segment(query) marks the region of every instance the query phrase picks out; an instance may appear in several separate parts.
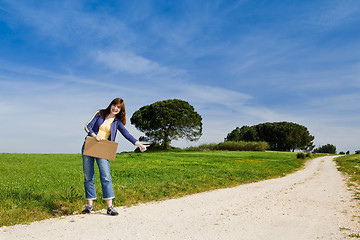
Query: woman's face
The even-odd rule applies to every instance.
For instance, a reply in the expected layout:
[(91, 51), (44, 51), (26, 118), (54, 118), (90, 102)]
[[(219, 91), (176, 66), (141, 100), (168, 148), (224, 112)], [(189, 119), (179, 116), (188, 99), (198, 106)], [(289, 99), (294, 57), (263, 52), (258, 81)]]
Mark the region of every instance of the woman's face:
[(121, 110), (120, 105), (111, 105), (111, 110), (110, 108), (111, 113), (115, 115), (119, 113), (120, 113)]

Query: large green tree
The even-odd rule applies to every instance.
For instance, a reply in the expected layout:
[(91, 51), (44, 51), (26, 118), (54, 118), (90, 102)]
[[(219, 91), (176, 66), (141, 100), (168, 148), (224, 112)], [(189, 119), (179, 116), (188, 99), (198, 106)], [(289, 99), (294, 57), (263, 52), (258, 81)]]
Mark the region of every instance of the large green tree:
[(164, 148), (168, 148), (172, 140), (176, 140), (180, 138), (184, 138), (190, 141), (196, 141), (202, 136), (202, 118), (187, 101), (176, 99), (168, 99), (170, 100), (159, 101), (142, 107), (133, 114), (130, 120), (132, 125), (133, 123), (137, 129), (145, 133), (145, 137), (141, 139), (161, 144)]
[(264, 123), (252, 126), (244, 126), (240, 128), (237, 128), (228, 134), (225, 140), (228, 141), (264, 141), (268, 142), (271, 150), (288, 151), (298, 149), (306, 150), (311, 151), (314, 147), (313, 142), (314, 138), (309, 132), (307, 128), (301, 125), (295, 123), (287, 122), (276, 122), (272, 123)]

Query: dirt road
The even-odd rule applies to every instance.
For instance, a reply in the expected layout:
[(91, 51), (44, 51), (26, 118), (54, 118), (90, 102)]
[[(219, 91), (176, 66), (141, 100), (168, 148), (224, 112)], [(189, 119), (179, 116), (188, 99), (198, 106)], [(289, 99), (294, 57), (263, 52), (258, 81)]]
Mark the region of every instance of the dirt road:
[(55, 240), (72, 239), (122, 239), (126, 240), (137, 239), (227, 239), (242, 239), (246, 240), (257, 239), (288, 240), (337, 239), (351, 239), (350, 234), (360, 234), (360, 211), (353, 199), (352, 192), (347, 190), (347, 186), (342, 174), (338, 172), (332, 156), (313, 159), (307, 163), (304, 169), (284, 177), (240, 186), (233, 188), (212, 191), (161, 202), (145, 204), (128, 208), (121, 207), (117, 209), (121, 215), (115, 217), (107, 216), (104, 211), (89, 215), (78, 215), (32, 223), (28, 225), (21, 225), (0, 228), (0, 240), (33, 239)]

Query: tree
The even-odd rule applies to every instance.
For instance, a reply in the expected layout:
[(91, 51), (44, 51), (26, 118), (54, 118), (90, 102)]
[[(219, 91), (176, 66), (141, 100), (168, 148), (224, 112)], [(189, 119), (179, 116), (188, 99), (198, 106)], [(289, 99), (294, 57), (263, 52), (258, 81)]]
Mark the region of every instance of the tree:
[(240, 128), (239, 127), (235, 128), (232, 132), (229, 133), (225, 139), (225, 141), (258, 141), (259, 139), (258, 135), (255, 128), (254, 127), (244, 126)]
[(335, 146), (331, 144), (327, 144), (322, 146), (321, 146), (313, 150), (315, 151), (312, 152), (317, 153), (325, 153), (336, 154), (336, 146)]
[(298, 149), (310, 151), (314, 148), (313, 142), (314, 138), (309, 132), (307, 128), (301, 125), (295, 123), (287, 122), (275, 122), (273, 123), (264, 123), (249, 127), (250, 126), (242, 126), (244, 127), (234, 129), (231, 133), (229, 133), (225, 139), (227, 141), (264, 141), (268, 142), (271, 150), (288, 151)]
[(164, 149), (168, 148), (172, 140), (176, 140), (180, 138), (185, 138), (190, 141), (196, 141), (202, 136), (202, 118), (187, 101), (176, 99), (168, 99), (170, 100), (159, 101), (149, 105), (142, 107), (133, 114), (130, 120), (132, 125), (133, 123), (136, 128), (145, 133), (145, 137), (142, 137), (142, 140), (149, 141), (161, 144)]

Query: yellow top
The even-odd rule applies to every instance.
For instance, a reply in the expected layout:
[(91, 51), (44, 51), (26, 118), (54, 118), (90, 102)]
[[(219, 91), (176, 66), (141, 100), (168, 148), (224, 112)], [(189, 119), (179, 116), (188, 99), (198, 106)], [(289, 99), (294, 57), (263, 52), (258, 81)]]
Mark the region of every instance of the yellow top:
[(109, 136), (110, 138), (111, 129), (111, 125), (115, 118), (109, 118), (108, 120), (107, 118), (99, 128), (99, 131), (97, 135), (104, 139), (108, 140)]

